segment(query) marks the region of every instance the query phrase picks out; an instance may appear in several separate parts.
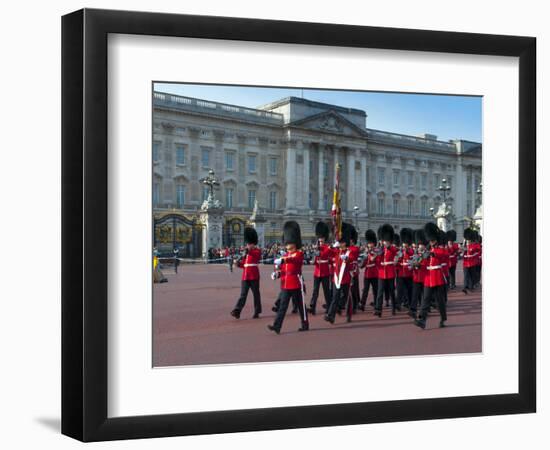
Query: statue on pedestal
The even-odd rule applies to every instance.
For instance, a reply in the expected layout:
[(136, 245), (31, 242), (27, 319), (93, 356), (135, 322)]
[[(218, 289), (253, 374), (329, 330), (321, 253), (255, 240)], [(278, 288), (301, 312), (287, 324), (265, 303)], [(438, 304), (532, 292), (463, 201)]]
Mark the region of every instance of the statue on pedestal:
[(214, 188), (220, 185), (215, 176), (214, 171), (210, 170), (207, 176), (198, 181), (209, 187), (209, 193), (207, 198), (202, 204), (200, 210), (200, 220), (204, 227), (202, 243), (203, 251), (203, 257), (207, 258), (210, 249), (215, 248), (220, 248), (222, 245), (222, 235), (223, 215), (224, 209), (219, 200), (215, 198)]
[(437, 225), (442, 231), (446, 232), (451, 229), (452, 209), (450, 205), (447, 205), (445, 201), (440, 204), (438, 209), (433, 216), (436, 220)]

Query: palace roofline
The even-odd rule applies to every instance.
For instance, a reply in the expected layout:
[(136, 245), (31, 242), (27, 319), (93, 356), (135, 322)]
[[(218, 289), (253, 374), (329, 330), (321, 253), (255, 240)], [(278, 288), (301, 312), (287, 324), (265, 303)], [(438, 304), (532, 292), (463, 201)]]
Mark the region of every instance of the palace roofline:
[(331, 109), (335, 111), (340, 112), (351, 114), (358, 114), (367, 117), (367, 113), (363, 110), (352, 108), (321, 102), (311, 100), (293, 96), (290, 96), (256, 107), (261, 110), (266, 110), (273, 109), (280, 106), (291, 102), (304, 104), (308, 106), (326, 108)]

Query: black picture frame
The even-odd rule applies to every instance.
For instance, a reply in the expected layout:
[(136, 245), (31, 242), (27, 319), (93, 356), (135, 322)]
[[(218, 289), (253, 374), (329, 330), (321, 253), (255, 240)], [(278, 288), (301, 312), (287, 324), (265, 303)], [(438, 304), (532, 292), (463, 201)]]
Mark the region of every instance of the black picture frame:
[[(235, 18), (84, 9), (62, 17), (62, 433), (83, 441), (91, 441), (250, 431), (509, 414), (536, 412), (536, 200), (536, 39), (532, 37), (478, 34)], [(285, 43), (489, 55), (515, 56), (519, 58), (519, 230), (530, 237), (530, 246), (519, 245), (519, 288), (517, 293), (519, 338), (519, 393), (492, 395), (257, 409), (107, 418), (107, 272), (108, 266), (107, 249), (107, 38), (109, 33)]]

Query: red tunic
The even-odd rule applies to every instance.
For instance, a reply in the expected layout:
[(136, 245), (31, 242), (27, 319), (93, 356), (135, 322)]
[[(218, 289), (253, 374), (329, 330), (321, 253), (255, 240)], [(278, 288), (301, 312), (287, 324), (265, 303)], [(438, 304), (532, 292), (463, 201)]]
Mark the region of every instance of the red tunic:
[(379, 263), (380, 257), (373, 252), (369, 251), (367, 256), (364, 261), (363, 266), (365, 269), (364, 274), (364, 278), (369, 279), (378, 278)]
[[(350, 283), (351, 279), (350, 270), (355, 263), (353, 256), (354, 252), (351, 251), (351, 249), (344, 250), (340, 249), (333, 249), (334, 265), (334, 270), (333, 279), (334, 283), (338, 286), (338, 281), (342, 267), (345, 264), (341, 278), (340, 285), (345, 285)], [(347, 259), (345, 261), (340, 257), (343, 255), (347, 255)]]
[(302, 272), (303, 258), (303, 253), (300, 249), (291, 253), (287, 252), (282, 258), (283, 260), (280, 269), (281, 289), (286, 290), (290, 290), (301, 289), (301, 286), (299, 276)]
[(360, 248), (357, 246), (352, 245), (349, 247), (350, 251), (350, 258), (351, 262), (350, 267), (350, 272), (351, 276), (355, 277), (358, 273), (358, 260), (360, 253)]
[(326, 244), (321, 244), (318, 249), (319, 255), (314, 257), (314, 277), (320, 278), (330, 276), (330, 269), (332, 253), (330, 247)]
[(420, 261), (420, 266), (413, 269), (413, 282), (416, 283), (423, 283), (427, 273), (427, 271), (426, 267), (427, 267), (429, 263), (428, 259), (424, 259)]
[(463, 267), (466, 268), (473, 267), (479, 264), (479, 258), (481, 249), (479, 243), (473, 243), (467, 244), (467, 248), (464, 254), (464, 258)]
[(253, 248), (247, 252), (247, 255), (239, 261), (238, 266), (243, 269), (242, 280), (260, 280), (260, 275), (258, 266), (261, 258), (261, 250), (257, 248)]
[(447, 246), (447, 247), (449, 254), (449, 268), (456, 267), (459, 253), (460, 251), (459, 246), (457, 243), (453, 243), (451, 246)]
[(397, 248), (393, 245), (387, 248), (385, 246), (383, 253), (380, 257), (378, 275), (378, 279), (388, 279), (395, 278), (396, 274), (395, 270), (396, 266), (395, 258), (397, 254)]
[(415, 252), (409, 247), (408, 249), (403, 248), (402, 250), (403, 256), (398, 260), (399, 268), (398, 276), (402, 278), (411, 278), (413, 275), (413, 271), (410, 267), (408, 262)]
[(442, 263), (445, 261), (445, 257), (446, 251), (440, 248), (435, 248), (430, 251), (433, 256), (428, 257), (426, 260), (428, 263), (426, 267), (427, 271), (426, 275), (424, 279), (424, 287), (435, 287), (444, 285), (445, 281)]

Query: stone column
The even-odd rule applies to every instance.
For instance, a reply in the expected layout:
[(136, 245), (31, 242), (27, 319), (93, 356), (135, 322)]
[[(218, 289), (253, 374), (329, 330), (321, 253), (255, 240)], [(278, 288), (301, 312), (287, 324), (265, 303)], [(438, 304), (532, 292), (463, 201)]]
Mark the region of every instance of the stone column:
[(319, 144), (318, 149), (318, 210), (320, 211), (324, 210), (325, 205), (323, 200), (325, 195), (324, 188), (324, 146), (323, 144)]
[(303, 174), (301, 182), (302, 186), (303, 198), (303, 206), (305, 209), (309, 209), (310, 180), (311, 174), (309, 173), (310, 147), (309, 141), (302, 141), (303, 157)]
[(346, 166), (347, 168), (346, 172), (347, 179), (346, 186), (347, 208), (346, 206), (347, 211), (353, 211), (353, 209), (356, 204), (355, 174), (355, 149), (347, 148), (346, 151)]
[(222, 246), (223, 209), (219, 203), (219, 202), (213, 204), (207, 200), (204, 203), (200, 213), (200, 221), (203, 225), (202, 242), (203, 256), (206, 260), (208, 256), (208, 249), (213, 248), (218, 248)]
[(465, 215), (466, 195), (466, 185), (464, 175), (462, 158), (460, 156), (456, 163), (455, 180), (454, 193), (452, 189), (450, 192), (454, 199), (453, 206), (456, 222), (457, 220), (457, 225), (463, 224), (463, 219)]
[(360, 189), (361, 195), (361, 200), (360, 211), (367, 215), (367, 157), (365, 152), (361, 157), (361, 185)]
[(294, 146), (296, 144), (292, 141), (288, 141), (286, 152), (286, 175), (285, 206), (285, 214), (296, 214), (296, 193), (297, 195), (296, 186), (296, 150)]

